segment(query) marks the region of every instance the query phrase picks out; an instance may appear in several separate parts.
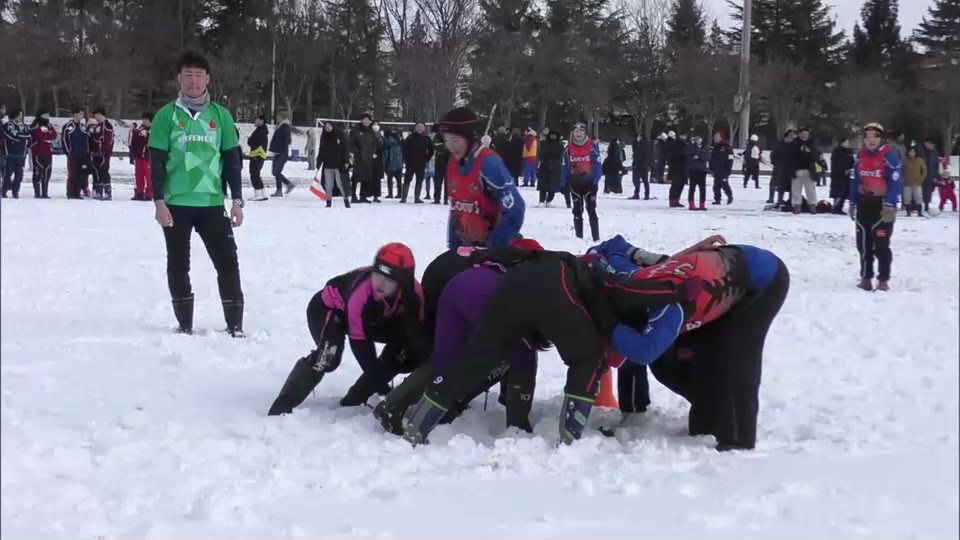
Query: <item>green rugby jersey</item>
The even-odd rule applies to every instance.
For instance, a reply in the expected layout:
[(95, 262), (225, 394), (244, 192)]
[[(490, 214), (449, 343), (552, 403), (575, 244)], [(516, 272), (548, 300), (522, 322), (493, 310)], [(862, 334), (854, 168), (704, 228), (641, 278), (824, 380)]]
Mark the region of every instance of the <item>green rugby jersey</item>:
[(239, 146), (232, 116), (226, 108), (212, 102), (197, 116), (174, 101), (161, 108), (154, 116), (147, 147), (167, 152), (166, 177), (163, 196), (166, 204), (196, 207), (222, 206), (224, 198), (222, 187), (222, 171), (223, 165), (221, 153)]

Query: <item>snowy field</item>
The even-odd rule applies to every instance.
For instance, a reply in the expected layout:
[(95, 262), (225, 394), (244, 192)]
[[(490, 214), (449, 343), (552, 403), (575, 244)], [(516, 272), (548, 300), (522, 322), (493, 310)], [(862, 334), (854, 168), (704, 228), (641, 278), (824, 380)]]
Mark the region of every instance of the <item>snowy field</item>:
[[(416, 448), (379, 430), (366, 408), (340, 409), (336, 403), (360, 372), (350, 354), (295, 414), (277, 418), (264, 416), (294, 361), (312, 348), (305, 322), (305, 303), (331, 276), (369, 262), (377, 246), (396, 239), (409, 243), (418, 258), (418, 274), (444, 248), (446, 208), (385, 203), (327, 210), (303, 188), (282, 199), (250, 204), (237, 235), (246, 304), (246, 340), (226, 338), (213, 268), (195, 235), (192, 278), (197, 295), (196, 336), (176, 335), (166, 286), (163, 238), (149, 203), (129, 202), (130, 185), (115, 186), (115, 202), (65, 201), (62, 183), (52, 186), (53, 201), (34, 201), (26, 184), (26, 198), (0, 205), (2, 369), (1, 533), (4, 539), (182, 538), (205, 539), (323, 538), (433, 539), (552, 538), (655, 539), (956, 538), (958, 534), (958, 289), (958, 219), (949, 211), (936, 218), (898, 218), (894, 239), (894, 270), (890, 293), (866, 293), (854, 287), (857, 275), (852, 222), (844, 216), (797, 216), (759, 211), (767, 190), (741, 189), (733, 179), (737, 202), (701, 213), (666, 209), (666, 186), (653, 186), (657, 201), (640, 202), (602, 196), (599, 203), (602, 235), (618, 233), (653, 250), (676, 251), (709, 234), (773, 249), (792, 271), (792, 291), (767, 341), (758, 447), (755, 452), (717, 454), (712, 437), (686, 437), (686, 404), (652, 381), (653, 406), (643, 421), (607, 439), (592, 428), (572, 447), (554, 448), (564, 368), (552, 351), (543, 356), (532, 417), (535, 435), (503, 431), (504, 413), (492, 395), (486, 411), (479, 400), (459, 422), (435, 430), (431, 445)], [(529, 190), (525, 232), (550, 248), (581, 251), (589, 244), (573, 238), (568, 209), (534, 207), (536, 192)], [(120, 165), (117, 180), (130, 181)]]

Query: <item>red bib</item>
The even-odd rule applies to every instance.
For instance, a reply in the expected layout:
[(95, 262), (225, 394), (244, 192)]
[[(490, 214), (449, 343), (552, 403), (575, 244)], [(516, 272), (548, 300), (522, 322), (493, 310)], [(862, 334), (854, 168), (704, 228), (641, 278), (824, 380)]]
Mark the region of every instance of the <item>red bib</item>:
[(870, 194), (878, 196), (885, 196), (887, 187), (886, 176), (886, 156), (889, 151), (889, 147), (885, 145), (874, 154), (872, 154), (865, 149), (861, 150), (858, 156), (856, 168), (860, 178), (859, 192), (865, 194)]
[(593, 144), (591, 140), (587, 139), (583, 146), (577, 145), (572, 142), (568, 144), (567, 150), (569, 157), (570, 169), (569, 176), (585, 175), (592, 178), (593, 170), (593, 163), (592, 152)]
[(493, 151), (484, 148), (475, 156), (468, 173), (460, 175), (457, 159), (451, 158), (448, 164), (446, 184), (451, 206), (451, 216), (455, 233), (463, 245), (484, 245), (491, 231), (500, 218), (500, 206), (485, 193), (480, 175), (480, 171), (483, 160), (488, 156), (494, 155)]

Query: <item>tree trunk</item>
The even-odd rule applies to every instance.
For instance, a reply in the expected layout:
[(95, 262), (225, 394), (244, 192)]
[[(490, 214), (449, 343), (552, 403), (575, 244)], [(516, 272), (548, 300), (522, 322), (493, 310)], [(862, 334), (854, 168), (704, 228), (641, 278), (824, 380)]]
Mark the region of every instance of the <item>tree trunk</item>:
[(33, 107), (29, 111), (34, 111), (39, 110), (42, 106), (41, 101), (40, 88), (39, 86), (35, 86), (32, 93)]
[(512, 126), (512, 103), (508, 103), (505, 108), (505, 125), (509, 131)]
[(545, 101), (540, 104), (538, 119), (538, 124), (539, 128), (538, 131), (542, 133), (546, 126), (548, 109), (548, 105)]
[(117, 88), (115, 98), (114, 110), (110, 111), (115, 118), (119, 119), (124, 118), (124, 92), (123, 88)]
[(60, 116), (60, 108), (58, 88), (55, 84), (51, 86), (51, 90), (53, 102), (53, 112), (52, 116)]
[(306, 116), (306, 124), (309, 126), (313, 126), (315, 123), (315, 117), (313, 107), (313, 97), (314, 82), (312, 78), (307, 84), (306, 101), (306, 108), (305, 112)]

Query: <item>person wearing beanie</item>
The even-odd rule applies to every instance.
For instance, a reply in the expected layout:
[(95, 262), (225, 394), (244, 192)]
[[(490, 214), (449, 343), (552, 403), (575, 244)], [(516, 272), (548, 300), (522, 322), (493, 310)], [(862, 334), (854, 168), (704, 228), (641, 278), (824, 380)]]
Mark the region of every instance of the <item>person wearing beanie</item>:
[(575, 235), (579, 238), (583, 238), (583, 212), (585, 207), (588, 215), (591, 234), (594, 241), (599, 240), (599, 223), (596, 207), (596, 201), (599, 183), (602, 173), (599, 147), (587, 136), (585, 123), (576, 123), (570, 137), (570, 141), (563, 155), (563, 160), (561, 168), (561, 187), (569, 189), (573, 202), (573, 211)]
[[(335, 371), (340, 365), (346, 339), (363, 372), (340, 402), (340, 406), (358, 406), (364, 404), (374, 393), (387, 394), (390, 382), (398, 373), (410, 373), (421, 361), (423, 350), (421, 343), (423, 292), (414, 276), (415, 260), (409, 247), (401, 243), (390, 243), (379, 248), (371, 264), (334, 277), (312, 297), (307, 307), (307, 324), (316, 348), (296, 362), (276, 399), (268, 411), (269, 416), (289, 413), (303, 402), (327, 373)], [(375, 343), (386, 343), (378, 358)]]
[(856, 224), (856, 239), (860, 260), (860, 281), (857, 287), (869, 291), (873, 290), (874, 258), (878, 261), (877, 290), (888, 291), (893, 256), (890, 244), (897, 211), (897, 203), (902, 191), (902, 163), (897, 153), (884, 143), (884, 129), (879, 123), (870, 123), (863, 128), (863, 146), (858, 154), (848, 193), (849, 213)]
[(756, 134), (752, 134), (742, 154), (744, 166), (744, 178), (743, 187), (747, 188), (750, 180), (753, 179), (755, 185), (755, 189), (760, 189), (759, 180), (760, 164), (762, 160), (762, 152), (759, 145), (759, 138)]
[(49, 113), (41, 110), (35, 115), (34, 124), (31, 130), (31, 146), (30, 153), (32, 157), (33, 175), (32, 180), (35, 198), (49, 199), (48, 190), (52, 172), (52, 159), (53, 151), (52, 144), (57, 138), (56, 130), (51, 127)]
[[(407, 409), (419, 400), (434, 374), (460, 361), (469, 338), (489, 299), (506, 270), (502, 266), (478, 263), (475, 255), (489, 250), (481, 248), (459, 248), (440, 254), (426, 269), (423, 276), (425, 316), (424, 342), (428, 344), (430, 361), (416, 370), (391, 392), (374, 410), (374, 415), (385, 430), (397, 435), (403, 435), (402, 419)], [(521, 338), (515, 338), (510, 354), (491, 369), (486, 378), (447, 414), (447, 421), (459, 416), (473, 398), (486, 391), (499, 381), (506, 381), (501, 390), (501, 401), (507, 408), (507, 427), (517, 427), (528, 432), (533, 432), (528, 416), (531, 408), (537, 368), (537, 349)], [(508, 248), (492, 248), (498, 250), (543, 251), (543, 247), (535, 240), (525, 238), (514, 240)]]
[(502, 247), (519, 236), (525, 214), (525, 203), (504, 163), (495, 152), (482, 146), (479, 139), (483, 128), (476, 114), (468, 108), (460, 107), (447, 112), (439, 124), (445, 145), (450, 154), (445, 177), (451, 206), (447, 235), (449, 248), (464, 246)]
[(9, 114), (9, 120), (3, 127), (3, 131), (0, 135), (5, 138), (6, 148), (6, 166), (2, 180), (2, 197), (6, 198), (11, 190), (13, 198), (19, 198), (19, 192), (22, 181), (28, 146), (31, 138), (30, 130), (23, 122), (23, 112), (19, 109), (12, 109)]

